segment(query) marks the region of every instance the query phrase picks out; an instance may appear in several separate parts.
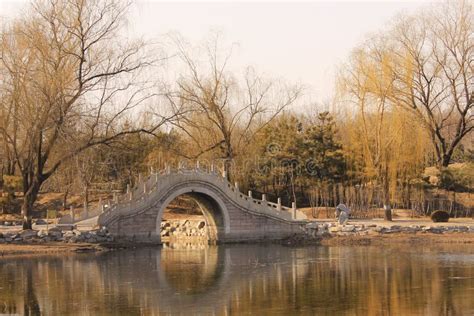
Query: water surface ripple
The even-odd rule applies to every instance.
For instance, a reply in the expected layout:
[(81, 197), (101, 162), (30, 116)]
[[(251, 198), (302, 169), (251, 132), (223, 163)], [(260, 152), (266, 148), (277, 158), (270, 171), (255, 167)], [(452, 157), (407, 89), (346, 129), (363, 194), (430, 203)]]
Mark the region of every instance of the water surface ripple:
[(174, 248), (147, 248), (103, 253), (62, 256), (39, 256), (0, 259), (0, 314), (89, 315), (251, 315), (458, 315), (474, 315), (474, 250), (472, 245), (412, 246), (403, 245), (380, 247), (355, 246), (351, 247), (324, 247), (320, 246), (292, 247), (277, 245), (226, 245), (222, 246), (178, 246)]

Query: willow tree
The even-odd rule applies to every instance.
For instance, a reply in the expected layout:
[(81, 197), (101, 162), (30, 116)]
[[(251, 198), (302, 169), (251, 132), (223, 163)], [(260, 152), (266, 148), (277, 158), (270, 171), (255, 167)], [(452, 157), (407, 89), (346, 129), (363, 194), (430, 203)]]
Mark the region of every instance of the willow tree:
[(403, 175), (422, 163), (425, 153), (423, 143), (425, 139), (423, 132), (412, 115), (404, 111), (393, 102), (394, 85), (396, 81), (392, 69), (395, 56), (387, 47), (386, 43), (382, 38), (377, 41), (370, 39), (364, 46), (355, 50), (345, 72), (341, 77), (341, 87), (347, 102), (356, 109), (351, 115), (346, 125), (345, 145), (348, 152), (353, 152), (355, 157), (362, 161), (354, 162), (362, 168), (361, 172), (367, 181), (375, 181), (381, 189), (386, 220), (392, 220), (391, 207), (393, 198), (395, 194), (397, 181)]
[(126, 134), (140, 132), (140, 128), (122, 129), (120, 123), (124, 116), (154, 95), (149, 83), (142, 80), (141, 73), (156, 61), (148, 56), (143, 42), (124, 39), (121, 32), (128, 4), (113, 0), (95, 1), (83, 0), (38, 1), (31, 4), (29, 11), (4, 27), (0, 34), (0, 68), (2, 72), (0, 110), (2, 118), (0, 128), (3, 143), (14, 156), (14, 160), (23, 180), (24, 198), (22, 208), (25, 228), (31, 228), (31, 221), (33, 205), (44, 182), (54, 174), (60, 166), (88, 148), (100, 144), (108, 144)]

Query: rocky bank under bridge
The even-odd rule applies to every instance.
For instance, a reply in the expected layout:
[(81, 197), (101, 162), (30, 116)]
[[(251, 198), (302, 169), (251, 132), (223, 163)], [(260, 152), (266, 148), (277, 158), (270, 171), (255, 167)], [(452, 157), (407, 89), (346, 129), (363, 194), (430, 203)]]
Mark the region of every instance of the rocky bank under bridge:
[[(320, 240), (326, 238), (339, 237), (352, 238), (367, 237), (375, 239), (379, 236), (390, 237), (390, 235), (415, 235), (421, 237), (426, 234), (445, 234), (462, 234), (466, 236), (474, 236), (474, 221), (469, 219), (465, 222), (445, 223), (434, 223), (430, 225), (428, 221), (420, 222), (413, 221), (405, 222), (388, 222), (376, 223), (376, 221), (350, 222), (345, 225), (339, 225), (333, 222), (311, 222), (304, 227), (306, 237), (297, 238), (302, 241)], [(71, 229), (67, 230), (59, 227), (53, 227), (48, 229), (28, 230), (15, 229), (11, 226), (7, 228), (0, 226), (0, 252), (2, 245), (8, 244), (27, 245), (56, 243), (91, 244), (109, 244), (115, 242), (113, 236), (104, 229), (86, 230)], [(204, 219), (182, 220), (166, 220), (161, 223), (161, 236), (169, 240), (180, 239), (192, 240), (194, 238), (202, 240), (207, 238), (207, 226)]]

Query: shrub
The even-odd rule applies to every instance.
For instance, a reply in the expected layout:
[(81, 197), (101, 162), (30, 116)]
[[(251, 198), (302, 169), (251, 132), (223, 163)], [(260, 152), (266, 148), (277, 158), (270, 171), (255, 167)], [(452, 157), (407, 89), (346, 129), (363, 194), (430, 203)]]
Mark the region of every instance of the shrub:
[(449, 213), (445, 211), (436, 211), (431, 214), (431, 218), (433, 222), (448, 222), (449, 220)]
[(440, 175), (439, 187), (448, 190), (452, 190), (460, 192), (471, 192), (474, 188), (474, 164), (470, 163), (465, 163), (463, 164), (453, 164), (448, 167), (441, 170)]
[(14, 197), (16, 192), (22, 191), (22, 178), (19, 176), (4, 175), (2, 180), (3, 186), (4, 191), (9, 193), (8, 194), (12, 197)]
[(0, 214), (10, 214), (19, 212), (21, 206), (18, 200), (15, 199), (10, 196), (12, 195), (3, 195), (5, 196), (0, 196)]

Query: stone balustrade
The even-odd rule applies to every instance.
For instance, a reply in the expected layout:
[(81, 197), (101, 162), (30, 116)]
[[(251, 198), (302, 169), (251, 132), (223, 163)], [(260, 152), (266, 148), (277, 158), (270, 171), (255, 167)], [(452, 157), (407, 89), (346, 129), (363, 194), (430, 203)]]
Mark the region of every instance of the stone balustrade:
[[(159, 204), (160, 209), (168, 205), (161, 205), (165, 198), (171, 196), (176, 192), (189, 193), (197, 193), (208, 196), (212, 201), (218, 199), (227, 226), (220, 229), (228, 232), (230, 225), (227, 212), (228, 208), (237, 209), (252, 216), (263, 217), (277, 222), (292, 223), (298, 224), (306, 220), (306, 216), (296, 208), (294, 204), (291, 208), (282, 206), (280, 200), (276, 203), (268, 202), (265, 196), (261, 199), (254, 199), (250, 191), (248, 195), (240, 192), (237, 185), (229, 183), (225, 177), (217, 173), (214, 168), (207, 170), (198, 165), (195, 169), (172, 169), (168, 167), (145, 178), (140, 180), (134, 188), (129, 189), (129, 193), (115, 199), (116, 203), (105, 208), (99, 219), (99, 225), (108, 226), (124, 218), (130, 218), (148, 212)], [(152, 236), (157, 233), (148, 231)], [(214, 199), (208, 195), (215, 195)]]

